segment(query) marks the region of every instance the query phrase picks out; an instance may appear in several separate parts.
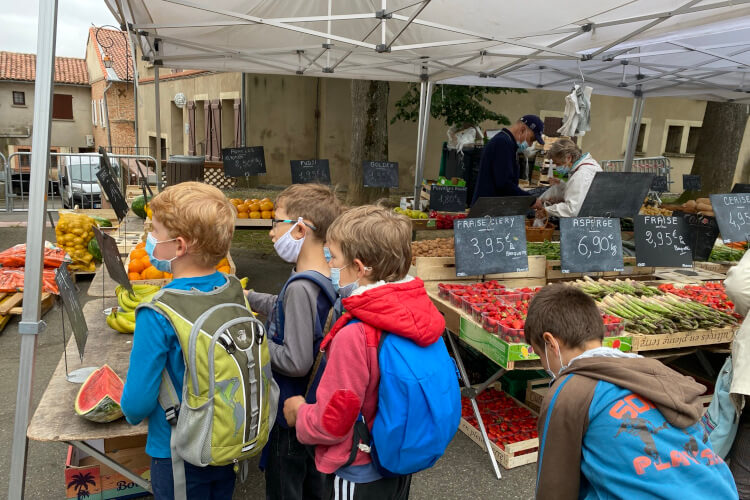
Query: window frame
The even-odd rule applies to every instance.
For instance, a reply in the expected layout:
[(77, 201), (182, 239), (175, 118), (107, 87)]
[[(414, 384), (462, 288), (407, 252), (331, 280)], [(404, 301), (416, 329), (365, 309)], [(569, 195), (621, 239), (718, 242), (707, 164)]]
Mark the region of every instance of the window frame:
[[(73, 94), (60, 94), (54, 93), (52, 101), (52, 120), (65, 120), (72, 121), (74, 120), (73, 99)], [(58, 105), (57, 114), (55, 108), (55, 102), (62, 99), (64, 96), (64, 100), (69, 102), (69, 104), (66, 101), (64, 110), (60, 108), (62, 104)], [(61, 116), (67, 111), (69, 111), (69, 117), (66, 112), (65, 116)]]
[[(12, 91), (12, 105), (14, 106), (25, 107), (27, 106), (25, 98), (25, 91), (14, 91), (16, 90)], [(17, 102), (17, 96), (19, 96), (20, 94), (21, 100), (23, 102)]]

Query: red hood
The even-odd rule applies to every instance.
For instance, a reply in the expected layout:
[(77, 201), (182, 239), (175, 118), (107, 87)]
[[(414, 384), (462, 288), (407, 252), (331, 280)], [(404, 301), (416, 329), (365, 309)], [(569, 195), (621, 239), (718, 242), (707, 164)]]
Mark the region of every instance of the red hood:
[(409, 339), (421, 346), (431, 345), (441, 337), (445, 328), (445, 320), (426, 293), (422, 279), (416, 278), (408, 282), (388, 284), (371, 289), (361, 294), (349, 297), (341, 300), (346, 312), (334, 326), (321, 347), (325, 348), (335, 334), (353, 318), (357, 319), (380, 330), (389, 332)]

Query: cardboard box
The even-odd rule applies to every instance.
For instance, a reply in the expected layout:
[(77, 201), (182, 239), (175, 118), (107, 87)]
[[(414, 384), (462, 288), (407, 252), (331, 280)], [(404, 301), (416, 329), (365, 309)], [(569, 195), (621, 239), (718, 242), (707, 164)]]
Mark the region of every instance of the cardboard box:
[[(66, 498), (70, 500), (85, 498), (92, 500), (127, 499), (144, 497), (151, 494), (134, 483), (129, 479), (75, 447), (69, 445), (65, 468), (65, 478)], [(150, 480), (150, 458), (145, 452), (145, 443), (138, 439), (129, 438), (118, 440), (98, 440), (86, 441), (89, 445), (103, 452), (109, 457), (146, 480)]]
[(498, 365), (507, 369), (513, 369), (514, 363), (518, 361), (525, 361), (538, 360), (539, 356), (531, 351), (530, 347), (526, 344), (511, 344), (503, 340), (486, 330), (480, 325), (467, 317), (461, 316), (460, 321), (459, 338), (483, 354)]

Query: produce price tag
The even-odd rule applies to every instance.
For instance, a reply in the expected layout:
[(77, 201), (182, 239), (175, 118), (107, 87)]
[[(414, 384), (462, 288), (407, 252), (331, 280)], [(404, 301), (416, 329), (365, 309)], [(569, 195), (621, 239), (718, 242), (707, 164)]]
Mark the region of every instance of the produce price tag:
[(620, 223), (618, 218), (578, 217), (577, 218), (560, 218), (561, 243), (560, 248), (562, 273), (571, 273), (616, 271), (624, 271)]
[(330, 185), (331, 183), (329, 160), (325, 159), (315, 159), (311, 160), (290, 160), (291, 167), (292, 183), (296, 184), (313, 183), (318, 183)]
[(668, 180), (666, 176), (660, 175), (656, 175), (653, 179), (651, 183), (650, 190), (656, 192), (661, 193), (669, 191)]
[(122, 221), (127, 215), (129, 208), (121, 190), (118, 182), (113, 174), (107, 154), (102, 154), (102, 164), (96, 174), (98, 180), (111, 205), (114, 210), (119, 221)]
[(466, 207), (467, 193), (467, 187), (452, 186), (433, 184), (430, 189), (430, 210), (453, 212), (464, 212)]
[(689, 229), (686, 221), (680, 217), (643, 215), (639, 215), (634, 220), (636, 255), (637, 266), (670, 267), (692, 268), (692, 250), (688, 243), (689, 239)]
[(67, 264), (64, 264), (56, 270), (55, 281), (58, 286), (63, 306), (71, 325), (75, 339), (80, 358), (83, 359), (84, 351), (88, 334), (88, 329), (82, 309), (77, 294), (77, 288), (75, 284), (72, 280), (67, 268)]
[(710, 195), (711, 202), (713, 207), (723, 242), (727, 243), (732, 242), (741, 242), (750, 240), (750, 194), (742, 193), (732, 193), (728, 194), (720, 194)]
[(399, 180), (398, 163), (394, 162), (380, 161), (363, 161), (363, 183), (364, 187), (381, 188), (398, 188), (399, 184)]
[(509, 272), (523, 272), (528, 271), (528, 262), (524, 216), (508, 216), (504, 217), (486, 217), (471, 219), (458, 219), (454, 221), (454, 238), (456, 270), (456, 276), (470, 276)]
[(701, 175), (695, 175), (683, 174), (683, 191), (701, 191)]
[(246, 177), (266, 174), (266, 166), (263, 146), (254, 146), (252, 147), (228, 148), (222, 149), (222, 158), (225, 177)]
[(93, 227), (94, 234), (102, 254), (102, 259), (111, 278), (130, 292), (133, 293), (133, 290), (120, 256), (116, 241), (109, 235), (101, 231), (97, 226)]

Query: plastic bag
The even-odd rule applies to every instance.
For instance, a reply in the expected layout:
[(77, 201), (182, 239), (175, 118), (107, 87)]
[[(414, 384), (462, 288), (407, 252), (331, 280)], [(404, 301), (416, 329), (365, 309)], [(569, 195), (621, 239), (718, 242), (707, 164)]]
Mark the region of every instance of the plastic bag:
[[(23, 291), (24, 287), (24, 275), (25, 269), (21, 267), (19, 268), (0, 268), (0, 292), (6, 293), (10, 293)], [(44, 269), (42, 275), (42, 291), (48, 293), (59, 294), (59, 290), (55, 281), (55, 269)]]
[[(0, 252), (0, 266), (5, 267), (24, 267), (26, 258), (26, 244), (19, 244)], [(62, 263), (71, 261), (70, 257), (66, 255), (65, 251), (58, 247), (52, 243), (45, 241), (44, 252), (44, 267), (55, 268), (61, 267)]]

